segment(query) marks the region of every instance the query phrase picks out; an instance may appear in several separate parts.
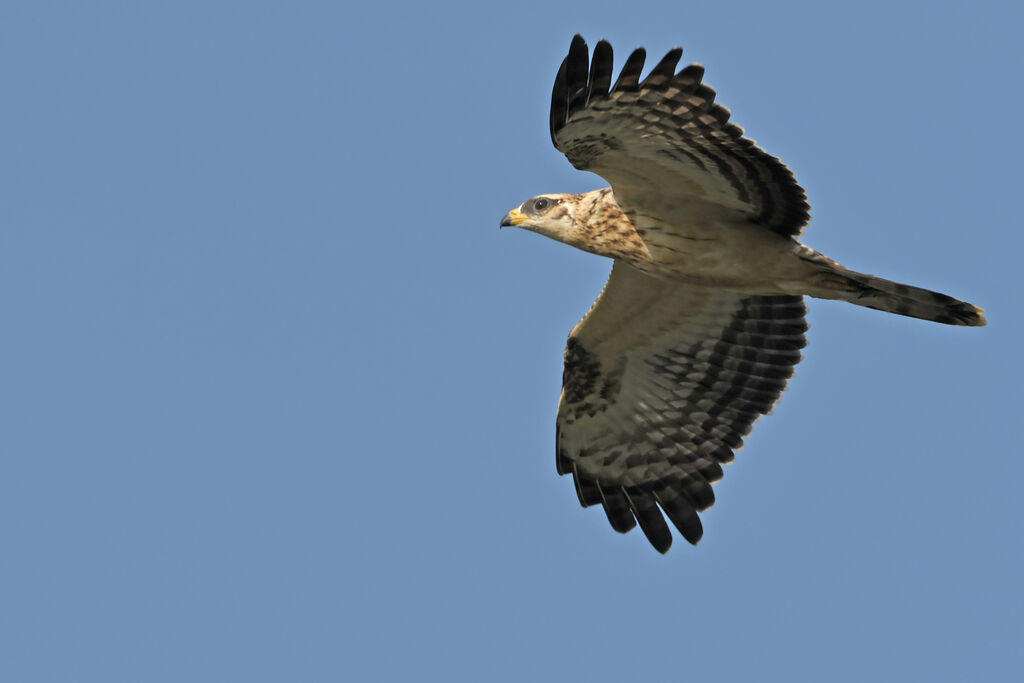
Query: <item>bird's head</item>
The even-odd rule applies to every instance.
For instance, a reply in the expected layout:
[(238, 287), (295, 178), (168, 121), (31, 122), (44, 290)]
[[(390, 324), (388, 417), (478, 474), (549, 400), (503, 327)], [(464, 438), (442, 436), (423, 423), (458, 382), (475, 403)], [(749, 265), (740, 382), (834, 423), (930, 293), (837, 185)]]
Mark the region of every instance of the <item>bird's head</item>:
[(580, 246), (586, 237), (581, 224), (574, 215), (576, 195), (562, 194), (545, 194), (531, 198), (505, 215), (500, 224), (501, 227), (512, 226), (526, 229), (574, 246)]

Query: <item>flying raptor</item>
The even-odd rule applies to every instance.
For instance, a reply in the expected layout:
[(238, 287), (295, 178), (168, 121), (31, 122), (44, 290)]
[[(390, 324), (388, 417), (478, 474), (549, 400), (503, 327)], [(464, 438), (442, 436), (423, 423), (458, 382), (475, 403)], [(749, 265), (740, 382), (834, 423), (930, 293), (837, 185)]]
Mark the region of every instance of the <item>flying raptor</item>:
[(572, 330), (567, 342), (556, 432), (557, 473), (571, 474), (582, 506), (601, 504), (613, 529), (625, 534), (638, 524), (652, 545), (664, 554), (673, 542), (666, 516), (687, 541), (695, 545), (704, 533), (698, 514), (714, 504), (713, 486), (759, 417), (770, 412), (792, 375), (806, 343), (805, 296), (840, 300), (878, 310), (953, 325), (984, 326), (983, 310), (947, 295), (853, 271), (796, 241), (810, 217), (806, 195), (784, 163), (757, 147), (714, 101), (715, 91), (702, 83), (703, 67), (694, 63), (676, 72), (682, 49), (674, 48), (640, 81), (646, 51), (638, 47), (627, 59), (617, 80), (611, 85), (613, 56), (609, 42), (599, 40), (590, 59), (586, 42), (577, 34), (556, 76), (551, 102), (550, 131), (553, 143), (576, 168), (600, 174), (612, 187), (581, 194), (545, 194), (529, 199), (504, 217), (500, 226), (517, 226), (614, 260), (610, 278), (591, 310)]

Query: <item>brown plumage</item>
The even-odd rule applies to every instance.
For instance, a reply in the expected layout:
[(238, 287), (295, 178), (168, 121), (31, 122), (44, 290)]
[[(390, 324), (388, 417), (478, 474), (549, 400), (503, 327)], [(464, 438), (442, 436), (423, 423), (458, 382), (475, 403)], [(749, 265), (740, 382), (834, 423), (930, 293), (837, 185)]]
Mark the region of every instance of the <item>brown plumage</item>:
[(757, 147), (714, 101), (715, 92), (701, 82), (703, 68), (695, 64), (675, 72), (682, 50), (672, 49), (641, 82), (644, 50), (633, 51), (612, 87), (612, 49), (600, 40), (589, 63), (584, 39), (576, 35), (555, 80), (550, 121), (553, 144), (578, 168), (593, 171), (612, 183), (610, 187), (583, 194), (548, 194), (534, 197), (506, 215), (501, 223), (531, 230), (615, 261), (608, 283), (591, 310), (572, 331), (567, 345), (556, 440), (558, 473), (572, 474), (581, 505), (602, 504), (613, 528), (624, 533), (638, 524), (654, 547), (664, 553), (672, 541), (663, 513), (691, 544), (699, 540), (703, 531), (697, 513), (714, 503), (712, 488), (759, 416), (767, 414), (781, 395), (806, 343), (805, 296), (836, 299), (888, 312), (954, 325), (980, 326), (986, 324), (979, 308), (943, 294), (852, 271), (795, 240), (810, 217), (805, 195), (786, 165)]

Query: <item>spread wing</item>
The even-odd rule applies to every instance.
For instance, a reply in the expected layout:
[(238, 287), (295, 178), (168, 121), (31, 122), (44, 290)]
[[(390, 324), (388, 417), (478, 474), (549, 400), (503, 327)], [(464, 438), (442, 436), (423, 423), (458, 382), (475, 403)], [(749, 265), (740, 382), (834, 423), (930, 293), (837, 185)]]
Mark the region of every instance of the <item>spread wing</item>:
[(688, 541), (695, 544), (703, 533), (698, 514), (715, 502), (711, 484), (723, 477), (722, 464), (730, 462), (754, 422), (775, 405), (801, 357), (800, 349), (805, 346), (806, 308), (800, 296), (752, 296), (654, 278), (617, 261), (605, 288), (588, 315), (572, 331), (567, 343), (556, 440), (558, 473), (572, 473), (581, 505), (602, 504), (613, 529), (625, 533), (638, 524), (657, 551), (666, 552), (673, 541), (662, 511)]
[(730, 111), (714, 103), (715, 91), (701, 82), (704, 69), (695, 63), (675, 73), (683, 49), (674, 48), (640, 81), (646, 52), (640, 47), (629, 56), (615, 84), (610, 89), (613, 57), (611, 45), (603, 40), (596, 45), (590, 66), (586, 42), (577, 34), (557, 75), (553, 91), (550, 124), (552, 141), (576, 168), (595, 172), (611, 184), (617, 200), (630, 213), (688, 202), (705, 202), (739, 212), (746, 219), (786, 236), (797, 235), (810, 218), (805, 193), (786, 166), (743, 135), (743, 129), (728, 122)]

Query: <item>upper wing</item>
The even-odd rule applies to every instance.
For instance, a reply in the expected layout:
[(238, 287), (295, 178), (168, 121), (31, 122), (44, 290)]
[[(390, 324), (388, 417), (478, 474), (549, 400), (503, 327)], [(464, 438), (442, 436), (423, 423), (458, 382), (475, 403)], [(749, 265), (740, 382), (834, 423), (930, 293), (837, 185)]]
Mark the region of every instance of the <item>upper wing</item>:
[(700, 82), (705, 69), (696, 63), (674, 73), (683, 49), (673, 48), (641, 83), (639, 79), (647, 53), (640, 47), (629, 56), (615, 85), (609, 90), (612, 73), (612, 47), (603, 39), (596, 45), (589, 68), (586, 42), (577, 34), (555, 80), (549, 126), (554, 144), (578, 169), (593, 171), (611, 183), (618, 203), (631, 212), (687, 200), (708, 202), (739, 212), (751, 221), (787, 236), (797, 235), (810, 218), (806, 196), (789, 169), (777, 158), (769, 155), (744, 136), (742, 128), (728, 122), (730, 111), (714, 103), (715, 91)]
[(665, 553), (673, 541), (661, 509), (689, 542), (696, 543), (703, 533), (697, 513), (715, 502), (711, 484), (722, 477), (721, 463), (730, 462), (755, 420), (769, 412), (782, 393), (806, 342), (806, 309), (800, 296), (754, 296), (652, 278), (621, 262), (616, 262), (606, 287), (587, 316), (573, 329), (567, 343), (556, 440), (558, 473), (572, 473), (580, 501), (585, 506), (602, 503), (612, 527), (624, 534), (638, 522), (655, 549)]

